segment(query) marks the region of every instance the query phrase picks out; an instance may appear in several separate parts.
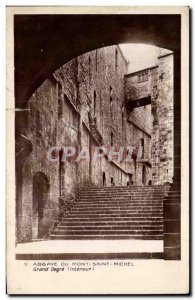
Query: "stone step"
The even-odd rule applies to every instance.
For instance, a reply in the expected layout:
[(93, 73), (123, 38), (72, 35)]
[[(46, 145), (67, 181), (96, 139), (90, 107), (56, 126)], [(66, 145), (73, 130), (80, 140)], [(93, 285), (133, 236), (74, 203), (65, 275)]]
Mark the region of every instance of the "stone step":
[(86, 230), (81, 227), (77, 230), (72, 229), (74, 230), (69, 229), (67, 230), (59, 229), (55, 229), (55, 234), (66, 231), (66, 234), (70, 233), (81, 234), (79, 233), (87, 234), (91, 234), (91, 232), (97, 233), (103, 234), (101, 233), (116, 234), (123, 234), (127, 233), (132, 234), (142, 232), (146, 233), (149, 232), (152, 234), (157, 234), (160, 232), (162, 232), (162, 227), (158, 228), (156, 228), (152, 230), (148, 228), (145, 228), (143, 229), (139, 227), (138, 229), (111, 229), (113, 228), (109, 229), (105, 228), (101, 230), (99, 228), (95, 227), (94, 229), (92, 228)]
[(158, 209), (153, 208), (149, 209), (151, 208), (143, 209), (145, 208), (137, 209), (126, 209), (122, 208), (112, 209), (112, 208), (107, 210), (105, 209), (100, 209), (102, 208), (90, 210), (84, 209), (86, 210), (78, 210), (74, 208), (72, 208), (71, 212), (70, 210), (70, 215), (72, 216), (76, 214), (76, 215), (87, 214), (91, 215), (92, 214), (107, 214), (105, 215), (114, 214), (120, 214), (122, 217), (124, 213), (125, 214), (137, 214), (142, 213), (140, 214), (157, 213), (163, 213), (163, 209), (158, 208)]
[(139, 213), (137, 214), (125, 214), (121, 216), (122, 215), (116, 214), (93, 214), (88, 215), (90, 214), (75, 215), (67, 216), (66, 218), (66, 222), (69, 221), (77, 221), (75, 220), (82, 221), (93, 221), (98, 222), (102, 220), (105, 221), (127, 221), (137, 220), (138, 223), (140, 219), (141, 218), (147, 220), (150, 218), (163, 218), (163, 213), (159, 213), (143, 214)]
[(51, 239), (54, 240), (122, 240), (126, 239), (139, 240), (161, 240), (163, 239), (163, 235), (143, 235), (139, 234), (141, 235), (51, 235)]
[(136, 210), (144, 209), (144, 210), (148, 208), (149, 209), (161, 209), (163, 208), (163, 204), (159, 204), (151, 205), (153, 204), (146, 205), (148, 204), (143, 205), (139, 203), (137, 204), (122, 204), (118, 205), (106, 204), (101, 204), (101, 203), (98, 205), (84, 205), (86, 204), (80, 205), (76, 205), (71, 208), (71, 209), (82, 210), (90, 210), (92, 211), (98, 209), (106, 209), (104, 210), (117, 209), (117, 207), (120, 211), (121, 209), (125, 210), (129, 209)]
[(92, 226), (94, 225), (82, 226), (84, 225), (73, 226), (69, 225), (65, 226), (59, 225), (55, 231), (52, 233), (54, 233), (57, 231), (64, 231), (71, 230), (75, 231), (84, 230), (121, 230), (157, 230), (157, 229), (162, 231), (163, 229), (163, 224), (161, 225), (142, 225), (138, 224), (136, 225), (122, 225), (124, 226), (116, 225), (118, 226), (111, 225), (113, 226), (105, 225), (100, 225)]
[(163, 212), (163, 207), (161, 206), (144, 206), (146, 207), (140, 206), (133, 207), (131, 206), (127, 207), (129, 206), (123, 207), (125, 206), (117, 207), (108, 207), (102, 206), (104, 207), (99, 206), (101, 207), (95, 207), (91, 208), (85, 207), (78, 207), (80, 208), (73, 207), (71, 211), (70, 210), (70, 214), (75, 213), (95, 213), (100, 213), (104, 212), (108, 214), (108, 213), (112, 212), (116, 212), (126, 213), (126, 212), (130, 213), (133, 212), (131, 213), (137, 212), (135, 213), (144, 212)]
[(138, 223), (140, 220), (144, 220), (147, 221), (152, 219), (153, 220), (158, 220), (156, 221), (163, 220), (163, 214), (162, 214), (159, 216), (140, 216), (140, 213), (139, 216), (134, 216), (134, 215), (130, 217), (121, 217), (123, 218), (116, 216), (111, 216), (113, 217), (108, 216), (98, 217), (91, 216), (91, 217), (88, 215), (83, 218), (84, 217), (80, 217), (76, 216), (77, 217), (70, 216), (72, 217), (68, 216), (60, 222), (64, 222), (65, 219), (65, 222), (70, 221), (76, 221), (80, 222), (87, 221), (91, 222), (92, 221), (96, 222), (103, 221), (107, 221), (105, 222), (112, 221), (129, 221), (136, 220)]
[(78, 200), (72, 208), (63, 218), (58, 224), (57, 228), (51, 233), (51, 239), (74, 239), (83, 240), (88, 239), (92, 240), (99, 239), (115, 240), (120, 239), (134, 239), (163, 240), (163, 198), (167, 197), (169, 186), (143, 187), (113, 187), (89, 188), (82, 191)]
[(163, 201), (164, 198), (168, 196), (166, 195), (158, 197), (149, 196), (151, 197), (149, 197), (141, 196), (143, 197), (132, 197), (126, 196), (120, 197), (122, 196), (116, 197), (105, 197), (97, 196), (99, 197), (92, 196), (80, 197), (77, 202), (84, 201), (88, 202), (101, 201), (126, 201), (130, 200), (135, 201), (158, 201), (156, 200), (161, 201), (159, 200)]
[(155, 204), (147, 204), (147, 203), (142, 205), (141, 203), (132, 204), (130, 203), (125, 203), (116, 205), (118, 204), (113, 205), (112, 203), (106, 203), (104, 204), (100, 203), (99, 205), (95, 204), (91, 205), (93, 204), (88, 205), (84, 204), (76, 204), (73, 208), (73, 209), (80, 210), (93, 210), (98, 208), (101, 209), (117, 209), (115, 208), (124, 209), (133, 208), (137, 209), (141, 208), (145, 209), (146, 208), (161, 208), (163, 207), (163, 203)]
[(96, 201), (87, 203), (83, 202), (78, 202), (72, 207), (79, 207), (77, 208), (87, 207), (91, 209), (92, 209), (96, 207), (136, 207), (140, 206), (145, 208), (146, 207), (158, 207), (163, 206), (163, 202), (162, 201), (156, 202), (143, 202), (143, 203), (140, 201), (132, 202), (129, 200), (130, 201), (118, 202), (110, 202), (112, 201), (105, 202), (107, 201), (101, 202), (96, 202), (98, 203), (94, 202)]
[[(97, 195), (93, 194), (91, 195), (84, 195), (80, 196), (78, 201), (84, 199), (82, 200), (90, 199), (88, 200), (101, 199), (99, 200), (103, 199), (107, 200), (108, 199), (115, 201), (113, 200), (123, 200), (130, 199), (134, 200), (139, 199), (147, 201), (150, 200), (157, 200), (161, 199), (161, 200), (169, 194), (159, 195), (153, 195), (151, 194), (147, 196), (146, 194), (140, 195), (128, 195), (130, 194), (124, 195)], [(175, 197), (181, 196), (175, 194), (171, 196), (177, 196)]]
[(93, 210), (98, 208), (102, 209), (106, 209), (106, 208), (110, 209), (114, 208), (125, 209), (136, 209), (140, 207), (144, 209), (149, 208), (162, 208), (163, 206), (163, 202), (155, 203), (145, 203), (143, 204), (139, 202), (135, 203), (131, 203), (129, 200), (129, 202), (119, 203), (114, 203), (110, 202), (106, 203), (90, 203), (89, 205), (86, 203), (76, 203), (72, 208), (78, 209), (82, 210), (83, 209)]
[(137, 213), (126, 213), (122, 214), (118, 213), (108, 213), (110, 214), (103, 213), (99, 213), (81, 214), (74, 214), (70, 215), (69, 220), (71, 220), (73, 218), (85, 218), (90, 217), (96, 219), (94, 220), (99, 219), (106, 217), (104, 218), (117, 218), (117, 217), (121, 219), (121, 220), (126, 217), (130, 217), (128, 218), (135, 217), (143, 217), (148, 218), (153, 216), (154, 217), (159, 217), (163, 216), (163, 214), (162, 212), (158, 212), (144, 213), (141, 212)]
[[(116, 196), (123, 195), (148, 195), (146, 196), (153, 195), (162, 195), (167, 194), (170, 192), (168, 191), (152, 191), (154, 192), (148, 191), (128, 191), (110, 192), (112, 191), (106, 192), (99, 192), (89, 191), (87, 192), (82, 192), (81, 191), (80, 196), (91, 195), (95, 195), (104, 196), (102, 195), (110, 196), (108, 195), (113, 196), (118, 195)], [(178, 193), (178, 191), (174, 191), (172, 192)]]
[(117, 205), (128, 204), (147, 204), (145, 205), (154, 204), (163, 204), (163, 200), (158, 198), (159, 199), (147, 199), (149, 200), (143, 199), (108, 199), (102, 199), (97, 201), (97, 204), (95, 200), (88, 201), (81, 199), (79, 199), (76, 203), (75, 201), (75, 205), (81, 205), (79, 204), (86, 205), (92, 205), (109, 204)]
[(148, 192), (146, 193), (153, 192), (161, 192), (168, 191), (171, 189), (167, 189), (163, 188), (165, 189), (153, 188), (152, 189), (146, 188), (141, 188), (135, 187), (137, 188), (130, 188), (132, 189), (124, 188), (115, 188), (99, 189), (88, 189), (84, 190), (84, 189), (80, 191), (81, 193), (90, 192), (99, 192), (99, 193), (103, 192), (107, 193), (118, 192)]
[(161, 185), (145, 186), (140, 186), (135, 185), (131, 186), (107, 186), (95, 187), (91, 187), (83, 188), (82, 192), (83, 191), (88, 191), (93, 190), (91, 191), (99, 190), (97, 191), (106, 190), (112, 190), (114, 191), (118, 189), (119, 190), (138, 190), (136, 189), (143, 190), (154, 190), (158, 189), (162, 190), (167, 189), (165, 190), (170, 189), (170, 186), (168, 185)]
[(80, 221), (80, 220), (76, 222), (66, 221), (64, 221), (59, 223), (58, 227), (69, 226), (103, 226), (101, 225), (110, 226), (122, 226), (135, 225), (146, 226), (144, 225), (153, 226), (163, 226), (163, 220), (159, 221), (122, 221), (102, 221), (102, 220), (98, 222), (92, 221), (84, 222), (86, 221)]
[(159, 214), (163, 214), (163, 210), (162, 209), (158, 209), (154, 210), (155, 209), (147, 210), (142, 210), (144, 209), (136, 210), (118, 210), (120, 209), (112, 210), (102, 210), (98, 209), (100, 210), (86, 210), (82, 211), (72, 210), (70, 214), (70, 216), (76, 216), (74, 215), (80, 216), (85, 214), (86, 215), (106, 215), (106, 216), (110, 215), (117, 214), (121, 216), (124, 214)]
[[(135, 204), (148, 205), (159, 204), (163, 204), (163, 201), (159, 199), (160, 200), (147, 200), (149, 201), (138, 199), (136, 200), (132, 199), (114, 200), (113, 201), (109, 199), (105, 199), (99, 200), (96, 199), (92, 200), (84, 200), (83, 202), (83, 199), (75, 203), (75, 205), (79, 204), (86, 205), (96, 205), (103, 204), (101, 205), (107, 204), (111, 205), (111, 204), (115, 205), (132, 204), (132, 205)], [(167, 197), (163, 199), (163, 200), (167, 198)], [(176, 197), (175, 199), (177, 199)]]
[(123, 191), (136, 191), (138, 190), (143, 191), (147, 190), (148, 191), (153, 191), (160, 190), (158, 191), (170, 190), (171, 186), (153, 186), (139, 186), (133, 185), (135, 186), (126, 187), (128, 186), (112, 186), (98, 187), (84, 188), (81, 190), (82, 192), (89, 191)]
[(168, 192), (160, 192), (162, 191), (155, 192), (117, 192), (113, 193), (109, 192), (110, 193), (104, 192), (94, 192), (90, 191), (92, 192), (82, 192), (80, 193), (80, 197), (87, 196), (105, 196), (117, 197), (120, 196), (160, 196), (168, 194)]
[(151, 195), (155, 194), (153, 195), (166, 194), (170, 192), (168, 191), (152, 191), (154, 192), (148, 191), (121, 191), (115, 192), (111, 191), (107, 192), (102, 192), (98, 191), (96, 192), (92, 191), (88, 191), (86, 192), (80, 192), (80, 195), (145, 195), (143, 194), (147, 195)]

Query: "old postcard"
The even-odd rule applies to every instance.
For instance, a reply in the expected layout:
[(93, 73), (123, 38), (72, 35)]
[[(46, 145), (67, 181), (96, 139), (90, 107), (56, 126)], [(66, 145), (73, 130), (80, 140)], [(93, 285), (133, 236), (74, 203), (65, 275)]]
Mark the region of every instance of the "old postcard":
[(189, 7), (29, 7), (7, 7), (7, 154), (7, 232), (7, 294), (189, 294), (189, 102)]

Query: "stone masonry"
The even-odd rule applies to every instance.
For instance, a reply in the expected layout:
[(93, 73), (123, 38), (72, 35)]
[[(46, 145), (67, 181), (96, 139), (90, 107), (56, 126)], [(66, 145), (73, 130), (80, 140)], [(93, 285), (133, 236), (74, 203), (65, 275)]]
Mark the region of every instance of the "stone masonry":
[[(127, 62), (118, 46), (111, 46), (86, 53), (72, 60), (61, 67), (37, 89), (28, 102), (29, 113), (28, 138), (32, 143), (33, 150), (24, 162), (22, 177), (22, 201), (17, 218), (17, 241), (22, 242), (39, 239), (47, 239), (63, 215), (73, 204), (84, 187), (143, 185), (157, 185), (172, 182), (173, 170), (173, 54), (161, 51), (158, 57), (158, 65), (127, 75)], [(74, 146), (78, 150), (84, 147), (90, 148), (90, 157), (95, 146), (118, 147), (127, 145), (144, 148), (142, 157), (139, 161), (135, 159), (131, 162), (122, 162), (110, 161), (105, 157), (95, 162), (83, 160), (79, 162), (72, 160), (62, 161), (60, 151), (56, 155), (56, 161), (52, 162), (47, 159), (48, 150), (52, 147)]]

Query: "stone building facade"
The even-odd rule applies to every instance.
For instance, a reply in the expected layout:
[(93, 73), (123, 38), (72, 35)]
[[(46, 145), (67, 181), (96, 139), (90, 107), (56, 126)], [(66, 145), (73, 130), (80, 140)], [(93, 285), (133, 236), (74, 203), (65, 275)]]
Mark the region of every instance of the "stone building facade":
[[(130, 123), (138, 129), (134, 129), (136, 138), (144, 138), (144, 146), (145, 158), (151, 165), (152, 174), (150, 174), (152, 184), (162, 184), (168, 182), (172, 182), (173, 172), (173, 98), (174, 94), (173, 85), (173, 54), (171, 51), (164, 49), (159, 49), (157, 59), (158, 57), (158, 62), (156, 65), (146, 69), (137, 71), (126, 75), (125, 80), (126, 104), (128, 108), (128, 112), (127, 123)], [(131, 129), (127, 131), (127, 135), (131, 135), (133, 132)]]
[[(17, 213), (17, 241), (22, 242), (37, 239), (49, 238), (50, 232), (55, 226), (65, 211), (72, 205), (79, 195), (79, 191), (84, 187), (91, 185), (95, 186), (130, 185), (146, 185), (167, 183), (172, 181), (173, 171), (173, 54), (165, 52), (159, 54), (157, 65), (147, 69), (127, 74), (127, 63), (119, 46), (111, 46), (86, 53), (70, 61), (60, 68), (38, 88), (28, 101), (29, 116), (28, 120), (28, 139), (32, 142), (33, 148), (30, 154), (24, 162), (22, 178), (22, 202)], [(107, 150), (113, 147), (133, 146), (137, 148), (142, 147), (143, 151), (141, 158), (127, 162), (109, 161), (107, 155), (96, 161), (92, 160), (93, 149), (98, 146), (105, 146)], [(90, 160), (82, 160), (78, 162), (72, 159), (64, 161), (62, 159), (63, 153), (61, 149), (66, 146), (74, 147), (78, 152), (82, 149), (89, 149)], [(48, 150), (53, 147), (58, 149), (54, 161), (49, 161), (47, 156)]]

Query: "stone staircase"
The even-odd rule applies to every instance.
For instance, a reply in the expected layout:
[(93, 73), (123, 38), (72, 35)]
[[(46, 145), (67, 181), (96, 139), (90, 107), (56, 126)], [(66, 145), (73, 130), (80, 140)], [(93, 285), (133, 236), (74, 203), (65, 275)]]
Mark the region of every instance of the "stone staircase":
[(88, 188), (82, 191), (78, 200), (67, 215), (60, 221), (57, 227), (51, 234), (51, 239), (56, 240), (119, 240), (126, 239), (149, 240), (163, 240), (163, 199), (167, 194), (169, 189), (169, 185), (160, 186), (134, 186), (126, 187), (122, 186), (118, 187), (110, 187)]

